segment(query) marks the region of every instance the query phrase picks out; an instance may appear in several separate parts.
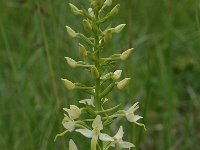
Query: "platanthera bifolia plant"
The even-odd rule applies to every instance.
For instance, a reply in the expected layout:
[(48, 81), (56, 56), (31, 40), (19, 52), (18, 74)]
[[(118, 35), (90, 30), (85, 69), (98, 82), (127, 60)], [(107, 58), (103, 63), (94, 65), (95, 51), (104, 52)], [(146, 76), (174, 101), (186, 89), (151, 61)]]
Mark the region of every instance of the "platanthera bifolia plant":
[[(107, 150), (111, 148), (120, 150), (121, 149), (134, 147), (134, 144), (122, 140), (124, 135), (123, 126), (120, 126), (119, 129), (114, 136), (106, 134), (105, 131), (109, 131), (109, 125), (118, 118), (125, 117), (129, 122), (134, 123), (145, 128), (144, 124), (136, 122), (143, 117), (135, 114), (136, 111), (139, 107), (137, 102), (126, 110), (120, 110), (119, 105), (109, 108), (107, 95), (113, 90), (114, 86), (119, 90), (123, 90), (130, 82), (131, 78), (127, 78), (121, 79), (122, 70), (112, 70), (114, 65), (118, 62), (127, 60), (133, 50), (133, 48), (126, 50), (122, 53), (113, 54), (107, 57), (103, 57), (102, 54), (107, 43), (111, 41), (113, 34), (119, 34), (125, 26), (125, 24), (121, 24), (113, 28), (108, 27), (103, 29), (102, 25), (118, 13), (120, 7), (119, 3), (115, 6), (105, 15), (105, 8), (111, 6), (113, 0), (107, 0), (103, 2), (103, 0), (89, 0), (91, 8), (87, 10), (79, 8), (70, 3), (69, 6), (72, 12), (76, 15), (78, 15), (84, 18), (82, 23), (85, 31), (91, 34), (90, 38), (82, 34), (77, 32), (68, 26), (66, 26), (67, 32), (71, 38), (77, 38), (82, 40), (87, 46), (79, 43), (79, 52), (83, 60), (81, 61), (77, 61), (69, 57), (65, 57), (67, 62), (71, 68), (81, 68), (91, 73), (90, 77), (94, 84), (95, 85), (85, 85), (81, 83), (75, 83), (67, 79), (61, 79), (68, 90), (81, 90), (89, 95), (89, 97), (79, 101), (84, 107), (80, 108), (74, 105), (70, 105), (70, 108), (62, 108), (65, 112), (62, 124), (65, 129), (65, 131), (57, 135), (55, 139), (59, 136), (62, 136), (69, 132), (75, 132), (79, 135), (91, 140), (91, 144), (90, 146), (91, 150)], [(77, 150), (78, 148), (72, 139), (69, 140), (69, 150)]]

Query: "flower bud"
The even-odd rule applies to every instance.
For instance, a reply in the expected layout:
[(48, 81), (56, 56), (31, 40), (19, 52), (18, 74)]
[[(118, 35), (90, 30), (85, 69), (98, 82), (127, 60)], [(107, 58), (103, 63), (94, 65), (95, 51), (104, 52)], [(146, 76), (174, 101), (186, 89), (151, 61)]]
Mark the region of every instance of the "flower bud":
[(70, 90), (74, 90), (76, 86), (75, 85), (75, 84), (70, 81), (66, 79), (61, 79), (63, 82), (66, 88)]
[(122, 70), (116, 70), (113, 75), (112, 78), (114, 80), (118, 80), (121, 76)]
[(76, 37), (77, 35), (77, 33), (72, 29), (68, 26), (66, 26), (68, 34), (72, 37)]
[(122, 60), (126, 60), (130, 55), (133, 49), (132, 47), (131, 49), (129, 49), (125, 51), (120, 55), (120, 59)]
[(116, 33), (120, 33), (122, 31), (126, 24), (121, 24), (119, 25), (113, 29), (113, 32)]
[(107, 43), (111, 41), (112, 39), (112, 31), (111, 30), (107, 30), (104, 35), (104, 42)]
[(102, 8), (103, 4), (103, 1), (101, 0), (91, 0), (91, 2), (90, 0), (91, 4), (93, 7), (96, 13), (98, 11)]
[(130, 82), (131, 78), (126, 78), (117, 83), (117, 88), (120, 90), (124, 89)]
[(95, 79), (99, 78), (99, 73), (96, 67), (92, 67), (91, 69), (91, 73), (94, 78)]
[(91, 17), (94, 17), (94, 12), (92, 8), (90, 8), (89, 7), (88, 12)]
[(68, 64), (69, 64), (69, 66), (73, 68), (77, 67), (77, 62), (71, 58), (67, 57), (64, 58), (66, 59)]
[(109, 12), (109, 16), (113, 16), (117, 14), (119, 11), (120, 5), (118, 4)]
[(85, 31), (91, 31), (92, 29), (92, 27), (89, 21), (85, 19), (83, 21), (83, 26)]
[(79, 42), (79, 52), (80, 56), (85, 57), (87, 56), (87, 51), (85, 47), (81, 44)]
[(107, 0), (104, 2), (104, 6), (102, 7), (106, 7), (112, 5), (112, 0)]
[(83, 11), (78, 9), (76, 6), (70, 3), (69, 4), (70, 8), (72, 12), (76, 15), (82, 15)]
[(102, 78), (99, 79), (103, 80), (106, 80), (112, 78), (113, 74), (113, 72), (109, 72), (111, 73), (108, 73), (100, 77)]

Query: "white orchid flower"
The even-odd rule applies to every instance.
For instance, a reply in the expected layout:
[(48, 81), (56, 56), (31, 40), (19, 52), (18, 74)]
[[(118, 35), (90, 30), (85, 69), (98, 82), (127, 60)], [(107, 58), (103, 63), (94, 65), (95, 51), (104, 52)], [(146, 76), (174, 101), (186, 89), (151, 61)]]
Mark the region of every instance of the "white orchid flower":
[(66, 129), (70, 132), (74, 131), (75, 127), (75, 121), (69, 117), (65, 114), (65, 118), (64, 116), (62, 123), (65, 129)]
[(81, 114), (81, 109), (74, 105), (70, 105), (70, 109), (64, 108), (62, 109), (67, 112), (70, 118), (74, 120), (75, 119), (79, 118)]
[(103, 126), (100, 115), (97, 115), (97, 116), (94, 120), (92, 124), (92, 126), (93, 130), (85, 129), (77, 129), (76, 131), (80, 133), (86, 137), (91, 138), (92, 138), (91, 143), (91, 148), (92, 150), (96, 150), (96, 145), (98, 141), (98, 139), (102, 141), (114, 141), (114, 139), (108, 135), (104, 133), (99, 132), (103, 129)]
[(69, 131), (72, 132), (75, 128), (75, 123), (74, 119), (76, 119), (80, 117), (81, 113), (81, 109), (74, 105), (70, 105), (70, 109), (64, 108), (62, 109), (68, 113), (69, 117), (65, 114), (65, 116), (62, 122), (63, 126)]
[[(85, 104), (95, 107), (94, 102), (94, 96), (92, 94), (90, 99), (79, 100), (81, 101), (78, 102), (84, 104), (87, 105)], [(93, 89), (94, 94), (95, 93), (95, 89)]]
[(142, 126), (146, 129), (144, 124), (136, 122), (140, 119), (144, 117), (137, 115), (134, 114), (137, 109), (139, 108), (138, 103), (140, 102), (137, 102), (127, 110), (123, 112), (125, 112), (125, 115), (128, 121), (131, 122), (132, 122), (140, 126)]
[(69, 144), (69, 150), (78, 150), (77, 146), (76, 145), (72, 139), (70, 139)]
[(94, 103), (93, 99), (83, 99), (85, 100), (81, 100), (78, 102), (86, 105), (87, 103), (87, 105), (91, 105), (91, 106), (95, 107), (94, 104)]
[(78, 102), (83, 104), (87, 105), (85, 104), (95, 107), (94, 102), (94, 96), (92, 95), (90, 99), (85, 99)]
[(68, 115), (66, 114), (64, 114), (65, 116), (62, 121), (62, 124), (66, 130), (63, 132), (59, 134), (57, 134), (54, 140), (58, 139), (56, 138), (62, 136), (68, 132), (70, 132), (74, 131), (74, 130), (76, 126), (76, 124), (74, 120), (80, 117), (81, 113), (81, 109), (74, 105), (70, 105), (70, 109), (64, 108), (62, 109), (68, 113)]
[[(123, 133), (123, 128), (121, 125), (118, 131), (114, 137), (114, 138), (116, 145), (120, 147), (121, 148), (126, 148), (130, 149), (131, 147), (135, 147), (135, 145), (131, 144), (133, 143), (123, 141), (122, 139), (124, 132)], [(114, 143), (112, 146), (114, 147)]]

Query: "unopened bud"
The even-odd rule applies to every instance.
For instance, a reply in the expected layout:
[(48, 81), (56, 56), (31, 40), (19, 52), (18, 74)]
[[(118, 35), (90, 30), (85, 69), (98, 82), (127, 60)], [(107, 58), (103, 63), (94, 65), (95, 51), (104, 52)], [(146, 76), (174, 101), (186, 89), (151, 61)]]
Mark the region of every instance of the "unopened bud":
[(94, 17), (94, 12), (92, 8), (90, 8), (89, 7), (88, 12), (91, 17)]
[(102, 78), (99, 79), (103, 80), (106, 80), (112, 78), (113, 76), (113, 72), (109, 72), (111, 73), (108, 73), (100, 77)]
[(68, 26), (66, 26), (68, 34), (72, 37), (76, 37), (77, 35), (77, 33), (72, 29)]
[(122, 60), (126, 60), (130, 55), (133, 49), (132, 47), (131, 49), (129, 49), (125, 51), (120, 55), (120, 59)]
[(69, 64), (69, 66), (73, 68), (77, 67), (77, 62), (71, 58), (67, 57), (64, 58), (66, 59), (68, 64)]
[(92, 27), (89, 21), (85, 19), (83, 21), (83, 26), (85, 31), (91, 31), (92, 29)]
[(91, 69), (91, 73), (94, 78), (95, 79), (99, 78), (99, 73), (96, 67), (92, 67)]
[(130, 82), (131, 78), (126, 78), (117, 83), (117, 88), (120, 90), (124, 89)]
[(107, 30), (104, 35), (104, 42), (107, 43), (111, 41), (112, 39), (112, 31), (111, 30)]
[(61, 79), (63, 82), (66, 88), (70, 90), (74, 90), (76, 86), (75, 85), (75, 84), (70, 81), (66, 79)]
[(82, 15), (83, 11), (78, 9), (76, 6), (70, 3), (69, 4), (69, 5), (71, 9), (72, 12), (76, 15)]
[(112, 5), (112, 0), (106, 0), (104, 3), (104, 7), (106, 7)]
[(118, 4), (110, 11), (109, 15), (112, 16), (116, 15), (119, 11), (120, 5)]
[(121, 76), (122, 70), (116, 70), (113, 75), (112, 78), (114, 80), (118, 80)]
[(95, 11), (95, 12), (100, 10), (101, 9), (103, 5), (103, 1), (101, 0), (90, 0), (90, 2)]
[(120, 33), (122, 31), (126, 24), (119, 24), (121, 25), (116, 26), (113, 31), (115, 33)]
[(80, 56), (85, 57), (87, 56), (87, 51), (85, 47), (81, 44), (79, 42), (79, 52)]

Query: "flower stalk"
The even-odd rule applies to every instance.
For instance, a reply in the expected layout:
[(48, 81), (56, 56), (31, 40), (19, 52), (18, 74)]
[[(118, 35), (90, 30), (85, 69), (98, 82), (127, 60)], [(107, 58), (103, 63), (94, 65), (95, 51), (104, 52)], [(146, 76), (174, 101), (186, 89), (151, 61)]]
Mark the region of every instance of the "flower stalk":
[[(87, 85), (80, 83), (75, 83), (67, 79), (61, 79), (68, 90), (81, 90), (91, 96), (78, 101), (82, 107), (80, 108), (74, 105), (70, 105), (70, 108), (62, 108), (65, 112), (62, 124), (65, 130), (56, 136), (56, 138), (72, 132), (75, 132), (92, 140), (90, 146), (91, 150), (107, 150), (112, 147), (118, 150), (130, 148), (135, 146), (134, 144), (122, 140), (124, 133), (122, 124), (115, 136), (108, 135), (105, 131), (105, 128), (109, 129), (109, 125), (118, 118), (124, 117), (130, 122), (145, 128), (144, 124), (138, 122), (142, 117), (135, 114), (136, 111), (139, 107), (137, 102), (127, 110), (119, 109), (121, 105), (119, 105), (108, 107), (109, 100), (107, 97), (113, 90), (116, 86), (116, 90), (122, 90), (130, 84), (131, 78), (119, 79), (123, 76), (123, 72), (121, 69), (113, 70), (112, 68), (113, 64), (127, 60), (130, 56), (133, 48), (124, 51), (121, 54), (117, 53), (107, 57), (102, 57), (102, 53), (109, 42), (111, 42), (114, 35), (121, 33), (126, 24), (121, 24), (114, 27), (102, 28), (102, 24), (110, 19), (119, 12), (120, 5), (118, 4), (111, 9), (105, 16), (104, 8), (112, 6), (112, 0), (89, 0), (91, 8), (87, 10), (82, 9), (70, 3), (69, 6), (73, 14), (83, 17), (82, 25), (85, 31), (91, 34), (90, 36), (85, 36), (84, 34), (80, 33), (68, 26), (66, 26), (67, 32), (71, 38), (78, 38), (88, 45), (87, 50), (83, 43), (79, 43), (79, 53), (83, 61), (77, 61), (69, 57), (65, 57), (68, 64), (72, 69), (81, 68), (90, 72), (93, 85)], [(69, 150), (78, 150), (78, 147), (72, 139), (69, 142)], [(105, 66), (112, 69), (111, 70), (105, 69)], [(84, 113), (84, 119), (82, 116)]]

